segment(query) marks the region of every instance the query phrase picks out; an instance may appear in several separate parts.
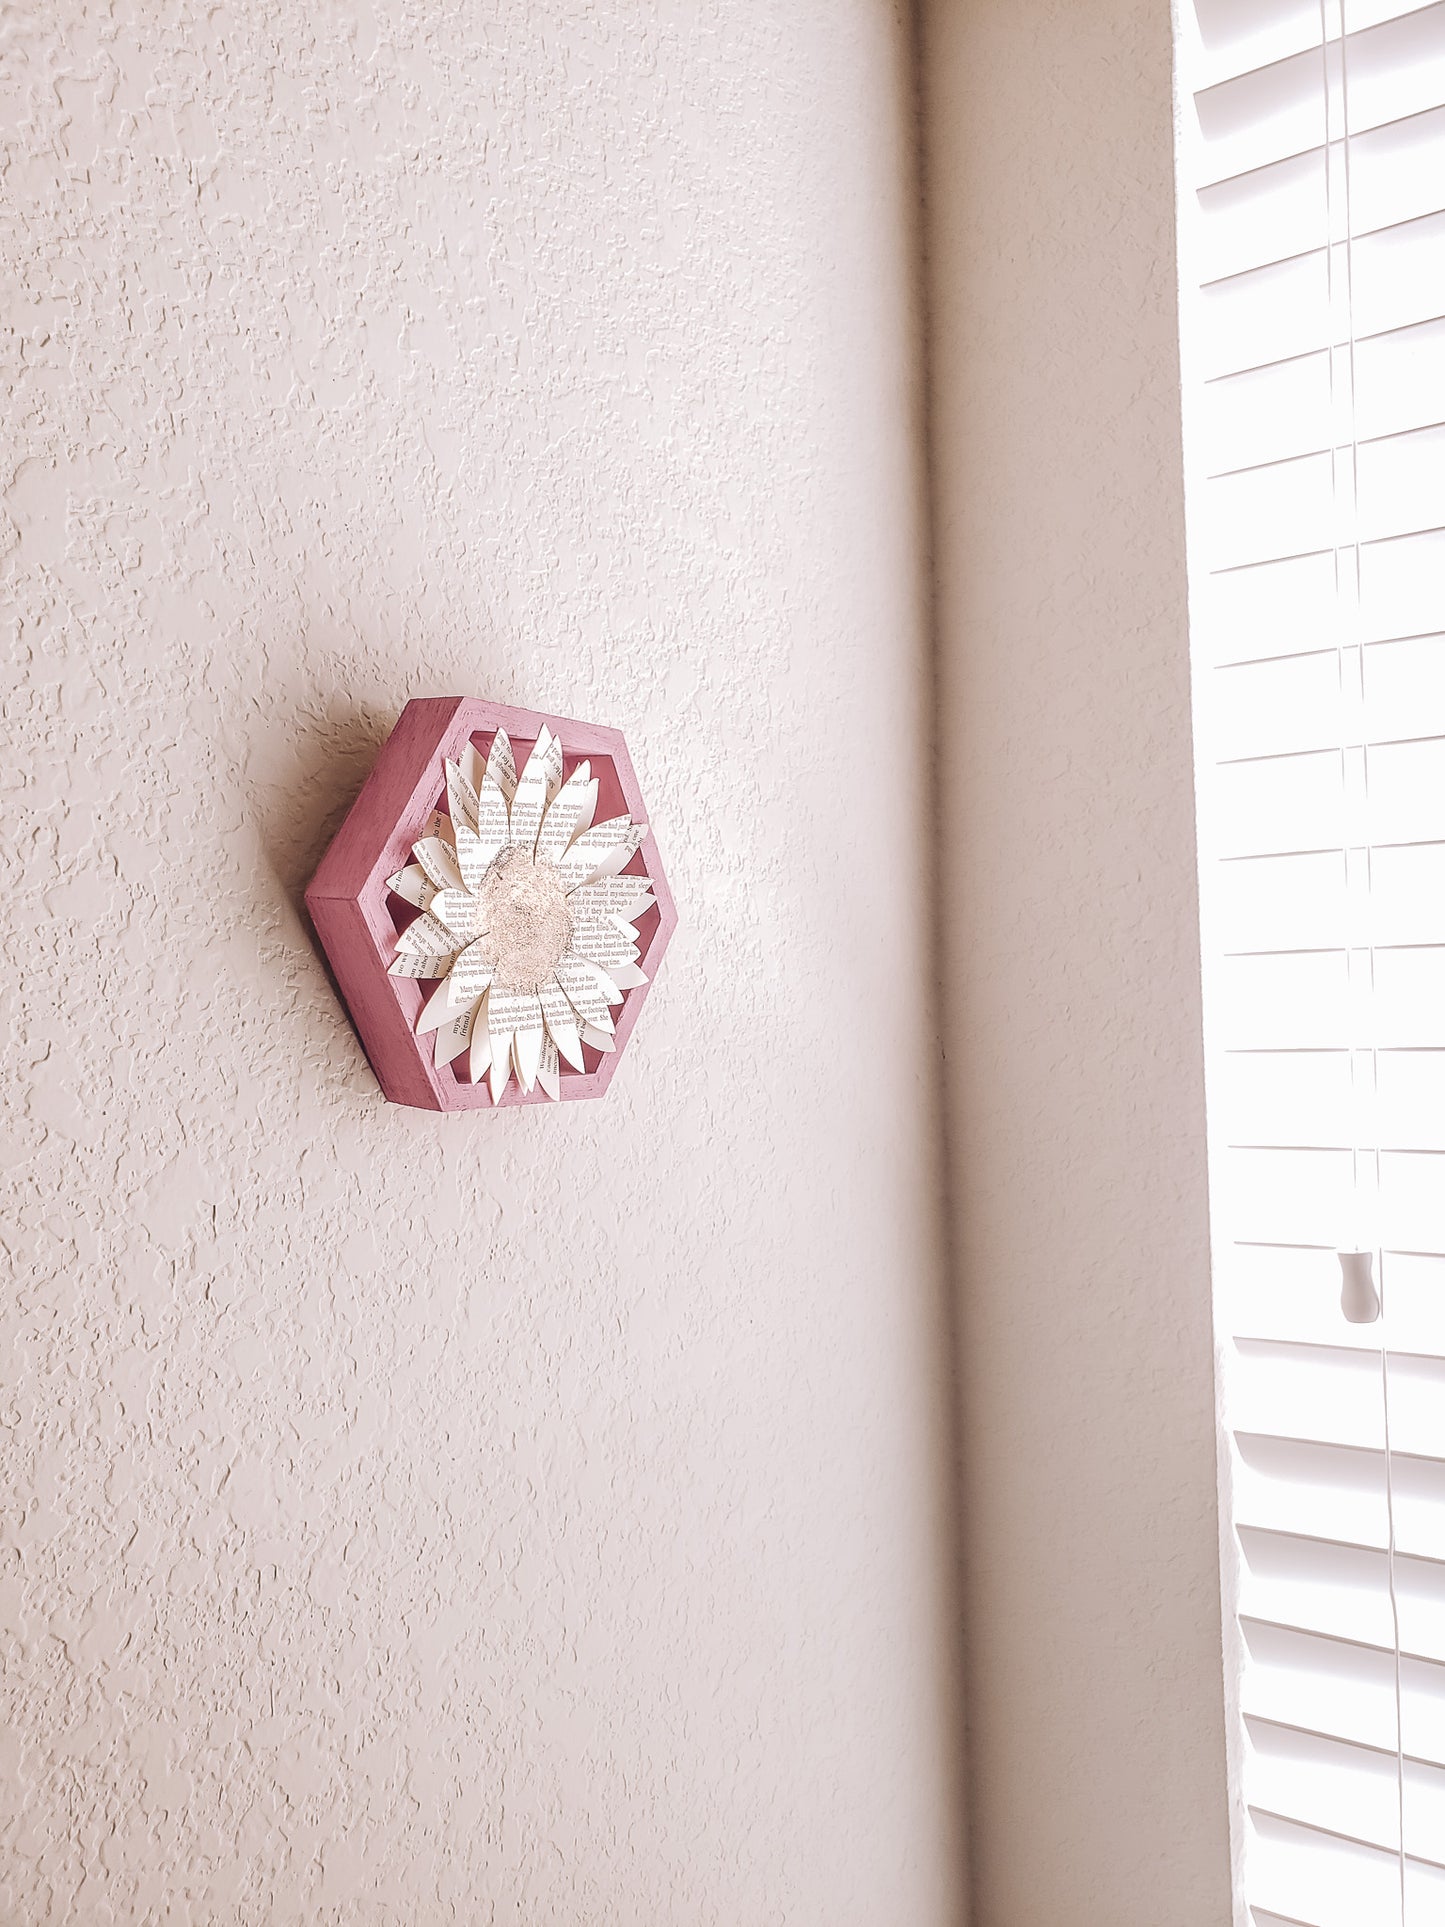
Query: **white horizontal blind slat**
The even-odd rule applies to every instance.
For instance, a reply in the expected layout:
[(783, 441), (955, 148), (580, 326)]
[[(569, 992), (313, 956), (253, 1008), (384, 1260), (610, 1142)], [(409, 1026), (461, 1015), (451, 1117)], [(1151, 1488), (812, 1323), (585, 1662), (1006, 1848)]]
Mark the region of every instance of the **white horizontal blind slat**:
[[(1221, 570), (1329, 550), (1334, 507), (1332, 450), (1322, 449), (1212, 477), (1203, 484), (1209, 541), (1204, 556), (1210, 568)], [(1358, 444), (1356, 481), (1361, 539), (1366, 543), (1445, 526), (1445, 424), (1432, 422)]]
[[(1245, 1721), (1251, 1752), (1253, 1800), (1259, 1811), (1388, 1851), (1398, 1850), (1402, 1840), (1395, 1751), (1368, 1748), (1250, 1717)], [(1445, 1769), (1428, 1762), (1407, 1761), (1403, 1828), (1405, 1850), (1422, 1861), (1439, 1865), (1445, 1844)]]
[[(1331, 172), (1337, 180), (1344, 163), (1343, 142), (1290, 155), (1208, 185), (1199, 192), (1201, 223), (1200, 279), (1208, 286), (1327, 246)], [(1433, 107), (1350, 137), (1351, 234), (1361, 236), (1440, 211), (1445, 198), (1445, 111)]]
[[(1385, 1927), (1401, 1921), (1399, 1861), (1394, 1853), (1299, 1826), (1293, 1822), (1258, 1812), (1251, 1814), (1251, 1863), (1257, 1927), (1283, 1922), (1304, 1927)], [(1406, 1927), (1430, 1927), (1445, 1917), (1445, 1873), (1428, 1863), (1408, 1859), (1404, 1872)]]
[[(1203, 463), (1210, 476), (1319, 451), (1329, 443), (1329, 356), (1322, 349), (1216, 378), (1209, 383), (1207, 412), (1201, 422)], [(1365, 441), (1445, 421), (1445, 321), (1437, 318), (1355, 341), (1354, 395), (1358, 435)]]
[(1351, 1146), (1353, 1096), (1361, 1081), (1374, 1075), (1377, 1137), (1387, 1150), (1445, 1152), (1445, 1049), (1382, 1050), (1371, 1053), (1347, 1050), (1303, 1052), (1272, 1050), (1226, 1053), (1220, 1061), (1214, 1087), (1219, 1131), (1228, 1147), (1285, 1148), (1304, 1144), (1334, 1150)]
[[(1309, 43), (1281, 59), (1192, 89), (1195, 181), (1202, 188), (1325, 145), (1332, 131), (1324, 74), (1333, 93), (1340, 89), (1340, 42), (1334, 34), (1322, 51), (1318, 4)], [(1445, 98), (1445, 5), (1437, 4), (1409, 11), (1378, 24), (1357, 26), (1348, 37), (1350, 133), (1359, 135), (1440, 105)], [(1256, 10), (1261, 19), (1277, 10), (1265, 4)]]
[[(1223, 666), (1321, 652), (1331, 632), (1336, 567), (1330, 551), (1322, 550), (1276, 561), (1242, 565), (1229, 571), (1201, 572), (1193, 595), (1204, 632), (1198, 656)], [(1445, 532), (1430, 530), (1362, 545), (1359, 626), (1363, 644), (1421, 639), (1441, 631), (1439, 584), (1445, 565)]]
[[(1200, 310), (1205, 329), (1204, 375), (1211, 381), (1319, 350), (1335, 339), (1328, 295), (1330, 272), (1340, 273), (1343, 238), (1333, 247), (1334, 263), (1318, 243), (1287, 257), (1209, 283), (1200, 290)], [(1357, 234), (1350, 243), (1359, 291), (1354, 307), (1358, 335), (1370, 336), (1438, 319), (1445, 290), (1432, 270), (1445, 238), (1445, 213), (1436, 209), (1387, 227)]]
[[(1181, 17), (1180, 28), (1182, 45), (1196, 91), (1280, 62), (1321, 45), (1321, 21), (1318, 0), (1276, 0), (1276, 4), (1261, 7), (1250, 0), (1202, 0)], [(1343, 27), (1354, 33), (1426, 8), (1431, 0), (1350, 0), (1343, 10)]]

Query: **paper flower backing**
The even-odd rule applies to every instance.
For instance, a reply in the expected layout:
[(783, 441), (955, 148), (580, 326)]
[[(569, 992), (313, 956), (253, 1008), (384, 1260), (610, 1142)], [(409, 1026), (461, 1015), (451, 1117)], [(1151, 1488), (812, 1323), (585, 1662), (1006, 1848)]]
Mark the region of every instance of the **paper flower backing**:
[(447, 809), (412, 848), (413, 862), (386, 880), (388, 889), (421, 912), (398, 934), (390, 975), (438, 980), (416, 1023), (418, 1034), (432, 1033), (438, 1070), (465, 1055), (471, 1082), (487, 1081), (495, 1104), (514, 1073), (522, 1090), (560, 1099), (562, 1062), (583, 1071), (583, 1044), (605, 1053), (614, 1050), (612, 1010), (627, 989), (644, 984), (634, 920), (654, 906), (650, 879), (621, 873), (647, 835), (647, 826), (622, 815), (594, 825), (598, 784), (584, 760), (564, 783), (561, 741), (543, 725), (520, 777), (506, 730), (496, 730), (484, 765), (470, 742), (457, 761), (445, 761)]

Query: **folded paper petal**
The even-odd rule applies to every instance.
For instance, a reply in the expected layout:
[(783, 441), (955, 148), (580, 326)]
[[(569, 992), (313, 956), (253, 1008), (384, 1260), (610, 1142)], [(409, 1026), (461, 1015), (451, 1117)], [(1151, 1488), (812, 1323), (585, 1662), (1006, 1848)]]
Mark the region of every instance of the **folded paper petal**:
[(617, 967), (635, 964), (637, 957), (636, 930), (619, 917), (600, 907), (598, 899), (585, 890), (574, 893), (569, 902), (573, 919), (572, 950), (615, 978)]
[(473, 1084), (479, 1083), (488, 1072), (492, 1061), (492, 1043), (487, 1008), (487, 1000), (484, 996), (476, 1007), (472, 1017), (469, 1050), (468, 1076)]
[(598, 981), (599, 973), (583, 959), (570, 954), (556, 965), (554, 975), (575, 1010), (585, 1023), (610, 1034), (613, 1027), (606, 996)]
[(452, 933), (459, 943), (468, 943), (479, 933), (477, 928), (479, 908), (477, 898), (466, 889), (436, 891), (429, 905), (429, 913)]
[(386, 888), (397, 896), (419, 908), (427, 909), (431, 896), (436, 892), (436, 886), (419, 864), (412, 863), (387, 879)]
[(452, 968), (448, 983), (450, 998), (454, 1007), (470, 1003), (489, 989), (494, 971), (494, 961), (489, 952), (484, 939), (478, 939), (461, 952)]
[(399, 954), (434, 956), (454, 953), (461, 948), (461, 939), (430, 912), (423, 912), (397, 936), (396, 947)]
[(495, 781), (489, 777), (484, 779), (478, 798), (478, 812), (477, 833), (484, 861), (490, 863), (510, 838), (508, 798)]
[(483, 844), (476, 833), (462, 825), (456, 831), (456, 854), (465, 889), (469, 892), (476, 892), (480, 887), (490, 860)]
[(516, 788), (517, 774), (515, 762), (507, 732), (499, 727), (495, 734), (487, 757), (486, 774), (497, 785), (505, 799), (509, 802)]
[(608, 1006), (622, 1003), (622, 994), (606, 970), (592, 959), (581, 956), (574, 951), (564, 961), (578, 964), (590, 973), (593, 982)]
[(636, 961), (625, 961), (608, 967), (607, 973), (620, 991), (642, 987), (650, 981)]
[(537, 857), (557, 864), (581, 826), (581, 820), (589, 800), (594, 808), (598, 781), (590, 776), (590, 765), (584, 761), (561, 788), (548, 808), (536, 845)]
[(437, 1069), (442, 1069), (467, 1051), (471, 1037), (476, 1007), (472, 1006), (449, 1014), (448, 1020), (439, 1026), (435, 1033), (434, 1061)]
[(459, 868), (455, 849), (436, 835), (430, 835), (420, 840), (413, 849), (414, 858), (438, 889), (464, 888), (463, 877)]
[(546, 1034), (540, 1020), (535, 1025), (513, 1032), (513, 1050), (514, 1064), (522, 1089), (529, 1094), (534, 1087), (543, 1052)]
[(585, 1068), (576, 1016), (572, 1006), (555, 978), (550, 978), (540, 987), (539, 996), (547, 1029), (562, 1057), (574, 1068), (580, 1071)]
[(445, 766), (450, 820), (455, 830), (464, 825), (474, 831), (477, 827), (478, 799), (476, 791), (457, 763), (447, 760)]
[(552, 1101), (559, 1101), (561, 1096), (561, 1077), (557, 1045), (549, 1033), (544, 1038), (542, 1055), (537, 1074), (537, 1083)]
[(488, 1022), (490, 1050), (489, 1086), (493, 1104), (498, 1104), (510, 1081), (512, 1068), (510, 1034), (496, 1031)]
[(512, 800), (510, 814), (510, 840), (530, 853), (534, 850), (546, 803), (546, 770), (534, 753), (523, 771)]
[(602, 879), (580, 887), (570, 894), (569, 907), (575, 915), (605, 914), (629, 922), (654, 907), (650, 880), (644, 876), (621, 875)]
[(533, 754), (540, 757), (546, 781), (546, 802), (550, 805), (562, 785), (563, 753), (560, 740), (543, 724)]
[(647, 833), (647, 826), (635, 824), (627, 817), (618, 817), (595, 826), (576, 838), (558, 866), (563, 876), (564, 886), (569, 892), (600, 878), (614, 875), (630, 861)]
[(516, 1062), (516, 1075), (522, 1079), (522, 1090), (529, 1091), (538, 1079), (538, 1067), (541, 1062), (541, 1045), (546, 1034), (541, 1023), (541, 1006), (536, 989), (528, 993), (525, 1018), (512, 1029), (512, 1057)]
[(449, 981), (443, 980), (430, 996), (417, 1021), (416, 1031), (419, 1035), (434, 1031), (444, 1024), (454, 1021), (458, 1014), (456, 1006), (450, 994), (451, 986)]
[(489, 1024), (492, 1033), (494, 1065), (497, 1053), (502, 1049), (501, 1039), (505, 1036), (514, 1055), (520, 1083), (524, 1090), (530, 1090), (540, 1061), (543, 1020), (541, 1006), (536, 993), (529, 991), (503, 991), (493, 988), (489, 995)]
[(388, 974), (401, 978), (421, 980), (444, 978), (452, 966), (456, 952), (430, 957), (403, 953), (396, 956), (388, 969)]

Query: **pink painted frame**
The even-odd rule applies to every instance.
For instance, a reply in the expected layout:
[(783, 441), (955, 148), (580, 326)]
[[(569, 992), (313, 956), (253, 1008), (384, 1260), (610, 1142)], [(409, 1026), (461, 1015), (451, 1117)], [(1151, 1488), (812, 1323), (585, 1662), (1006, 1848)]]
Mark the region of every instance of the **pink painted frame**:
[[(565, 774), (585, 757), (599, 778), (598, 821), (625, 811), (637, 821), (648, 821), (633, 766), (620, 731), (463, 696), (412, 700), (405, 708), (306, 892), (307, 908), (383, 1094), (391, 1102), (437, 1111), (470, 1111), (552, 1102), (540, 1089), (524, 1094), (514, 1079), (495, 1108), (484, 1084), (471, 1085), (462, 1064), (436, 1069), (430, 1036), (417, 1038), (415, 1024), (432, 986), (387, 974), (407, 907), (388, 892), (385, 880), (411, 860), (411, 848), (445, 794), (444, 760), (458, 757), (467, 742), (505, 728), (521, 763), (545, 722), (563, 745)], [(598, 1097), (607, 1091), (677, 923), (675, 906), (651, 832), (626, 870), (650, 878), (657, 907), (638, 920), (640, 963), (650, 981), (627, 991), (615, 1014), (615, 1051), (606, 1055), (584, 1048), (584, 1072), (563, 1068), (560, 1091), (565, 1102)]]

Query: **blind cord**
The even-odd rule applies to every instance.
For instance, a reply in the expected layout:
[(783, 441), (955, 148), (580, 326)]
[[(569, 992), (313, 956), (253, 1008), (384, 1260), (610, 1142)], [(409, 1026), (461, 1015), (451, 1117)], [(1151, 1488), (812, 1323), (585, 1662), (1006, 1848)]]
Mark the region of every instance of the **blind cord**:
[[(1325, 120), (1326, 286), (1329, 315), (1329, 381), (1331, 412), (1332, 539), (1337, 613), (1337, 669), (1342, 703), (1341, 764), (1345, 814), (1347, 918), (1347, 981), (1351, 988), (1352, 1193), (1354, 1206), (1356, 1256), (1367, 1252), (1376, 1261), (1381, 1325), (1380, 1359), (1387, 1537), (1386, 1570), (1394, 1659), (1399, 1898), (1401, 1927), (1407, 1921), (1402, 1656), (1395, 1564), (1396, 1540), (1391, 1441), (1388, 1330), (1382, 1311), (1385, 1282), (1379, 1227), (1381, 1160), (1378, 1120), (1378, 1042), (1374, 1020), (1375, 956), (1371, 903), (1373, 859), (1368, 732), (1366, 727), (1364, 628), (1360, 620), (1361, 560), (1357, 414), (1349, 98), (1349, 47), (1343, 0), (1319, 0)], [(1347, 608), (1341, 563), (1340, 456), (1337, 416), (1337, 330), (1335, 324), (1335, 233), (1332, 154), (1329, 5), (1338, 16), (1345, 320), (1348, 386), (1346, 398), (1350, 470), (1348, 503), (1351, 592)], [(1360, 999), (1352, 993), (1356, 948), (1365, 949), (1369, 1019), (1366, 1042), (1370, 1071), (1369, 1103), (1374, 1130), (1362, 1131), (1357, 1045)], [(1353, 838), (1350, 750), (1357, 739), (1360, 757), (1359, 800), (1363, 815), (1360, 843)], [(1361, 1210), (1361, 1163), (1373, 1154), (1372, 1211)], [(1355, 664), (1353, 698), (1348, 696), (1347, 627), (1352, 627)], [(1355, 877), (1352, 860), (1358, 848), (1363, 861), (1363, 877)], [(1362, 914), (1363, 933), (1352, 927)]]

